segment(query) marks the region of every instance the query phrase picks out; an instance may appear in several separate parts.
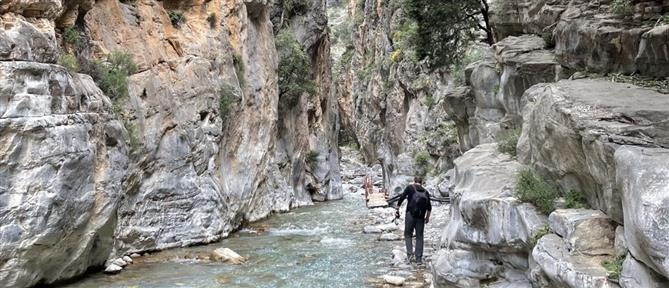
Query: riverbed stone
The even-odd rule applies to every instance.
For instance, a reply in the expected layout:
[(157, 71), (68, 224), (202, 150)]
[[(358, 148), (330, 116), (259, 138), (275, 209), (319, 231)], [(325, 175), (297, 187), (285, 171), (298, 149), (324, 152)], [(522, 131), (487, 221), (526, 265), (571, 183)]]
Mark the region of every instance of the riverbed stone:
[(132, 264), (133, 262), (132, 258), (128, 256), (124, 256), (123, 255), (122, 260), (129, 264)]
[(406, 280), (404, 277), (397, 276), (391, 275), (384, 275), (383, 278), (384, 282), (395, 286), (403, 286)]
[(232, 250), (228, 248), (216, 248), (211, 254), (211, 258), (213, 261), (230, 263), (231, 264), (240, 264), (246, 261), (246, 259), (238, 254)]
[(133, 253), (129, 256), (132, 258), (137, 258), (141, 257), (141, 255), (137, 253)]
[(121, 272), (123, 268), (120, 266), (113, 264), (111, 264), (107, 266), (104, 271), (107, 274), (114, 274), (119, 273)]
[(669, 277), (669, 224), (669, 172), (669, 149), (624, 146), (617, 151), (615, 155), (617, 170), (617, 179), (623, 194), (625, 238), (631, 254), (638, 260), (665, 277)]
[(397, 241), (401, 239), (401, 236), (397, 234), (393, 233), (383, 233), (378, 239), (378, 240), (383, 241)]
[(116, 265), (122, 267), (124, 267), (129, 264), (121, 258), (116, 258), (118, 259), (114, 259), (111, 263), (112, 265)]
[(609, 217), (599, 210), (581, 209), (557, 209), (549, 215), (549, 222), (551, 231), (563, 237), (566, 242), (569, 246), (570, 251), (583, 253), (590, 255), (614, 255), (613, 247), (615, 236), (614, 228)]

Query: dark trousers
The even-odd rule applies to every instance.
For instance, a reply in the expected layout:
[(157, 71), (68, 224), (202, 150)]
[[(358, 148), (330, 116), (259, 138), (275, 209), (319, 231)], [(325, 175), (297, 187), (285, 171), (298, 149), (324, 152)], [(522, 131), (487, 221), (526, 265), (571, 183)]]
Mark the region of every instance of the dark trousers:
[[(404, 234), (406, 249), (407, 253), (415, 255), (416, 262), (422, 262), (423, 251), (424, 229), (424, 219), (414, 217), (407, 211), (405, 218), (405, 227)], [(415, 253), (414, 254), (412, 239), (415, 229), (416, 241)]]

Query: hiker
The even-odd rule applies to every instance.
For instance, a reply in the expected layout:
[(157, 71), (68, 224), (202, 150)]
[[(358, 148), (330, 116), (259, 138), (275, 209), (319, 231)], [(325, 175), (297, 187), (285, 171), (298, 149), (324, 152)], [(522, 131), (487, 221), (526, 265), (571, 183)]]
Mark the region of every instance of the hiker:
[(369, 201), (369, 197), (373, 192), (373, 183), (372, 179), (370, 175), (367, 175), (363, 180), (363, 187), (365, 190), (365, 201)]
[[(428, 223), (432, 207), (430, 201), (430, 196), (427, 190), (422, 187), (423, 181), (422, 177), (416, 176), (414, 179), (414, 184), (408, 185), (404, 190), (399, 199), (396, 213), (396, 217), (399, 217), (399, 209), (404, 199), (408, 200), (405, 217), (405, 227), (404, 234), (407, 256), (410, 262), (415, 259), (416, 265), (422, 265), (424, 230), (424, 225)], [(416, 236), (415, 255), (412, 246), (412, 238), (415, 230)]]

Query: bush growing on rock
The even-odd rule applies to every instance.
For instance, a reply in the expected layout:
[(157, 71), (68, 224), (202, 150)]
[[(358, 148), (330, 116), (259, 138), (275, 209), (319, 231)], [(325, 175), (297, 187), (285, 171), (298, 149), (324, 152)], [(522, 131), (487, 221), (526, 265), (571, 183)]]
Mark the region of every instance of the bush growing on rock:
[(530, 170), (523, 170), (518, 174), (516, 184), (516, 195), (520, 201), (531, 203), (540, 211), (545, 214), (548, 214), (554, 210), (554, 201), (558, 198), (559, 194), (556, 188), (549, 184), (538, 175)]
[(77, 60), (76, 57), (70, 54), (63, 54), (59, 57), (58, 61), (58, 65), (60, 65), (64, 67), (69, 73), (73, 74), (78, 72), (79, 70), (79, 65)]
[(127, 53), (118, 51), (108, 54), (106, 64), (99, 61), (88, 61), (85, 65), (84, 73), (90, 74), (103, 92), (114, 101), (128, 96), (128, 76), (135, 73), (137, 71), (137, 67), (133, 60), (131, 55)]
[(309, 67), (310, 61), (302, 47), (289, 30), (285, 29), (280, 31), (277, 37), (276, 42), (277, 49), (279, 53), (280, 59), (278, 70), (279, 84), (279, 93), (281, 101), (290, 107), (297, 105), (300, 97), (303, 93), (316, 94), (316, 88), (309, 76), (310, 72)]
[(549, 227), (548, 226), (544, 226), (533, 234), (529, 240), (528, 243), (530, 247), (534, 247), (542, 237), (550, 233)]
[(499, 152), (508, 154), (514, 156), (518, 155), (516, 149), (519, 138), (521, 133), (520, 129), (516, 128), (516, 129), (507, 130), (500, 135), (497, 140), (497, 148)]
[(225, 121), (229, 115), (237, 98), (238, 98), (235, 93), (236, 92), (234, 88), (228, 85), (223, 85), (219, 91), (219, 117)]
[(610, 10), (615, 14), (622, 15), (624, 16), (633, 14), (634, 10), (633, 9), (633, 5), (631, 0), (613, 0), (610, 4)]
[(244, 87), (246, 85), (246, 81), (245, 77), (246, 67), (240, 54), (233, 54), (233, 63), (240, 87)]
[(71, 26), (73, 27), (68, 27), (63, 30), (63, 39), (66, 43), (73, 44), (77, 44), (80, 38), (79, 32), (77, 31), (75, 27)]
[(608, 261), (603, 261), (602, 266), (607, 270), (607, 274), (609, 278), (615, 279), (619, 279), (622, 269), (623, 263), (625, 259), (625, 255), (621, 255), (623, 256), (618, 256), (613, 259), (614, 260)]
[(430, 155), (426, 152), (424, 151), (414, 152), (414, 160), (418, 170), (417, 173), (422, 176), (426, 176), (430, 169), (430, 161), (429, 163)]
[(167, 10), (168, 16), (173, 27), (178, 28), (180, 28), (183, 23), (185, 23), (186, 19), (182, 12), (177, 10), (169, 10), (168, 12)]
[(586, 199), (584, 194), (578, 191), (572, 190), (568, 191), (565, 196), (566, 207), (572, 209), (585, 208), (589, 208), (589, 205), (587, 203), (587, 199)]
[(310, 0), (284, 0), (283, 5), (285, 16), (289, 18), (293, 16), (305, 14), (309, 8), (311, 4)]
[(305, 160), (308, 165), (312, 167), (318, 163), (318, 158), (320, 154), (317, 150), (312, 150), (307, 153)]

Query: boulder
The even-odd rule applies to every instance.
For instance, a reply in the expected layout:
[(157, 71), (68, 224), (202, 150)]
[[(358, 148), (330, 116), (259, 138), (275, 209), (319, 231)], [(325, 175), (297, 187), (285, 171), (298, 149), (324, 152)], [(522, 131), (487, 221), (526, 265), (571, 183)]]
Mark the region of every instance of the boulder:
[(403, 286), (406, 280), (404, 277), (389, 275), (384, 275), (383, 278), (384, 282), (395, 286)]
[(628, 254), (624, 261), (619, 281), (621, 288), (660, 288), (669, 287), (669, 281), (667, 278), (663, 277), (642, 263), (636, 260), (632, 255)]
[(114, 264), (110, 264), (105, 268), (104, 273), (109, 274), (116, 274), (121, 272), (123, 268), (120, 266)]
[(212, 253), (210, 259), (214, 261), (220, 262), (224, 262), (232, 264), (241, 264), (247, 260), (232, 250), (228, 248), (216, 248)]
[(54, 29), (53, 22), (45, 19), (26, 19), (19, 15), (3, 15), (2, 18), (4, 29), (0, 30), (0, 60), (5, 61), (32, 61), (46, 63), (55, 63), (58, 58), (59, 52)]
[(122, 260), (129, 264), (132, 264), (133, 262), (132, 258), (128, 256), (124, 256), (123, 255)]
[(434, 278), (433, 282), (435, 287), (478, 287), (481, 280), (495, 278), (502, 273), (503, 267), (500, 262), (496, 261), (494, 253), (477, 250), (447, 249), (441, 249), (433, 256), (432, 271)]
[(522, 203), (515, 198), (514, 193), (516, 174), (522, 169), (521, 165), (510, 156), (502, 153), (497, 150), (496, 144), (482, 144), (467, 152), (455, 161), (454, 185), (451, 208), (451, 218), (446, 229), (446, 241), (451, 242), (455, 241), (493, 251), (525, 251), (529, 237), (547, 225), (547, 218), (530, 205)]
[(141, 257), (141, 255), (137, 253), (133, 253), (129, 256), (132, 258), (137, 258)]
[(635, 58), (635, 62), (638, 70), (643, 74), (661, 77), (669, 77), (669, 53), (667, 53), (669, 46), (669, 25), (660, 25), (642, 34), (639, 46), (638, 53)]
[(628, 84), (615, 83), (602, 79), (579, 79), (547, 84), (537, 84), (524, 93), (523, 130), (518, 143), (518, 158), (520, 162), (531, 166), (534, 170), (558, 183), (562, 191), (572, 190), (584, 193), (591, 207), (602, 211), (618, 223), (623, 223), (622, 196), (620, 188), (616, 186), (616, 162), (613, 156), (616, 149), (624, 144), (664, 146), (669, 146), (669, 123), (663, 120), (669, 118), (669, 103), (666, 96), (650, 89), (643, 88)]
[(614, 228), (609, 217), (599, 210), (579, 209), (557, 209), (549, 215), (549, 223), (551, 231), (563, 237), (568, 246), (570, 251), (591, 255), (614, 255), (613, 247), (615, 236)]
[(397, 241), (401, 239), (401, 236), (394, 233), (383, 233), (378, 239), (378, 240), (383, 241)]
[(628, 252), (628, 248), (627, 241), (625, 237), (624, 227), (622, 226), (617, 226), (615, 232), (615, 239), (614, 244), (615, 256), (618, 257), (624, 257)]
[(115, 265), (117, 266), (124, 267), (128, 265), (128, 263), (121, 258), (117, 258), (111, 262), (111, 265)]
[(669, 225), (665, 225), (669, 222), (669, 170), (667, 164), (669, 160), (669, 149), (651, 148), (625, 146), (616, 151), (615, 155), (617, 170), (617, 180), (623, 195), (625, 238), (631, 254), (638, 260), (665, 277), (669, 277)]
[(599, 287), (619, 287), (608, 280), (607, 271), (602, 265), (603, 261), (612, 259), (612, 257), (594, 256), (588, 256), (577, 253), (571, 254), (567, 243), (561, 238), (553, 233), (540, 238), (531, 255), (532, 268), (530, 273), (532, 282), (542, 287), (569, 287), (573, 288), (588, 287), (596, 288)]

